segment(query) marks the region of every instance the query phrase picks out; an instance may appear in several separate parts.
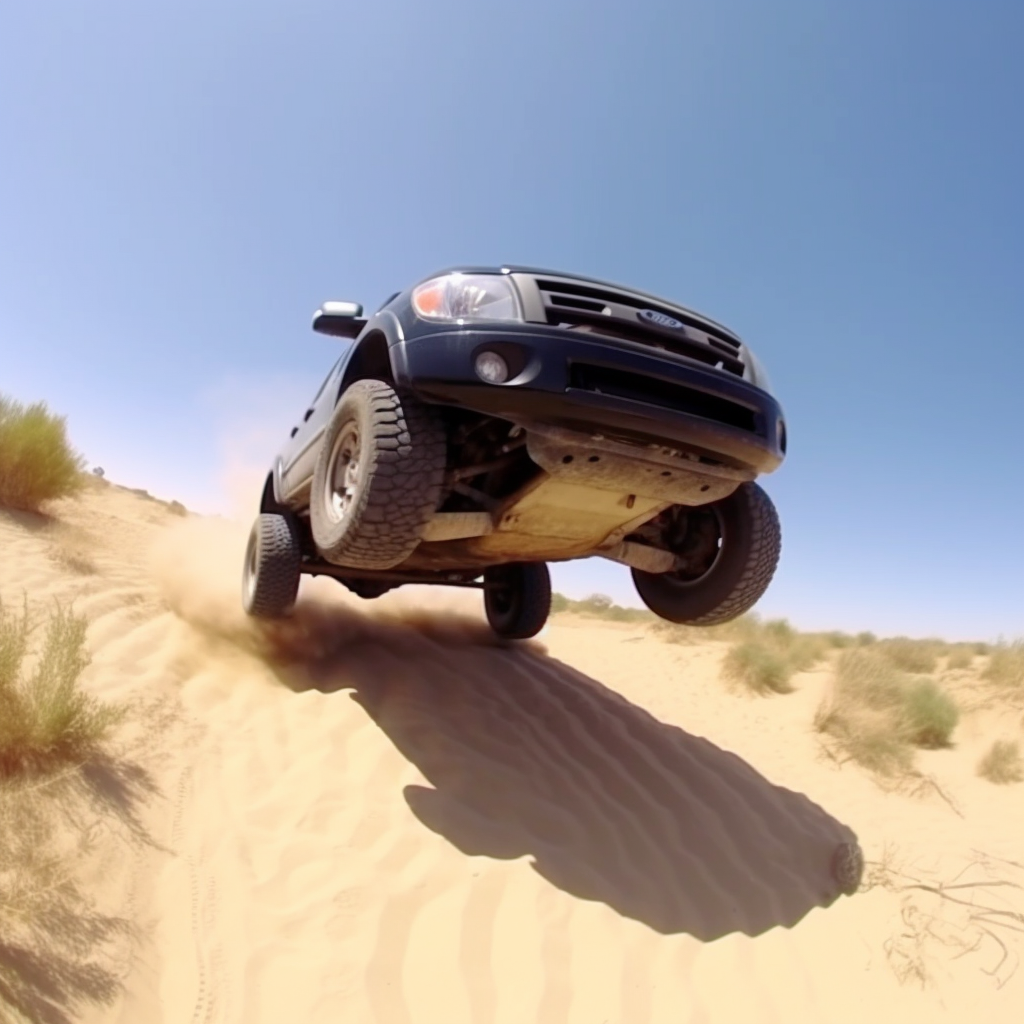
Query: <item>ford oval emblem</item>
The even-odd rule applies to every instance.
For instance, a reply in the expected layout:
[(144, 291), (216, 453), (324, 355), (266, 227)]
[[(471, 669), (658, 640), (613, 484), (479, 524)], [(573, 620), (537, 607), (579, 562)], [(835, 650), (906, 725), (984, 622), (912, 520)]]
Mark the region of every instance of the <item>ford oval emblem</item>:
[(654, 310), (646, 309), (642, 309), (638, 314), (640, 318), (658, 326), (676, 329), (682, 329), (685, 324), (663, 313)]

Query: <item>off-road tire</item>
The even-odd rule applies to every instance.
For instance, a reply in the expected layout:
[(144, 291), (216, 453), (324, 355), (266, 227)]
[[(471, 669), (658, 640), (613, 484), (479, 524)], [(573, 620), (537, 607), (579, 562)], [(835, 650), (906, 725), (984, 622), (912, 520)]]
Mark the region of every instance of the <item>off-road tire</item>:
[(830, 866), (833, 877), (838, 884), (840, 893), (850, 896), (857, 892), (862, 881), (864, 870), (864, 859), (862, 850), (857, 842), (841, 842), (834, 851)]
[(638, 594), (646, 606), (661, 618), (675, 623), (699, 626), (712, 626), (732, 621), (753, 607), (768, 588), (777, 567), (781, 551), (781, 528), (776, 510), (768, 494), (755, 482), (742, 483), (733, 494), (715, 504), (722, 536), (718, 557), (707, 574), (694, 581), (686, 581), (672, 573), (659, 574), (633, 569), (632, 576)]
[(242, 592), (243, 608), (248, 615), (263, 619), (274, 619), (287, 616), (294, 606), (300, 581), (301, 549), (297, 527), (290, 516), (272, 513), (261, 513), (256, 518), (249, 536), (243, 569)]
[[(325, 431), (314, 472), (310, 500), (310, 522), (315, 545), (323, 558), (337, 565), (374, 570), (389, 570), (404, 561), (418, 545), (423, 529), (438, 507), (446, 465), (446, 439), (444, 426), (436, 412), (411, 395), (397, 393), (391, 385), (379, 380), (360, 380), (350, 386), (342, 396)], [(343, 511), (333, 511), (328, 483), (339, 455), (335, 446), (346, 443), (354, 429), (358, 469)]]
[(545, 625), (551, 610), (551, 580), (546, 562), (531, 563), (512, 563), (488, 567), (484, 573), (485, 614), (492, 629), (499, 637), (510, 640), (523, 640), (537, 635)]

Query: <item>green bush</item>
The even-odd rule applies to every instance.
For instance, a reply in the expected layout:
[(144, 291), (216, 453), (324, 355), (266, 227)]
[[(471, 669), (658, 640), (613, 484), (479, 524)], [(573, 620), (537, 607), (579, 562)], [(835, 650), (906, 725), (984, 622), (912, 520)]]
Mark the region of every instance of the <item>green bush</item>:
[(86, 483), (82, 472), (86, 461), (70, 445), (67, 436), (65, 419), (51, 414), (43, 402), (25, 406), (0, 394), (0, 505), (15, 509), (37, 512), (46, 502), (78, 493)]
[(0, 604), (0, 778), (52, 771), (67, 765), (83, 763), (93, 754), (123, 716), (123, 710), (102, 703), (79, 688), (79, 676), (90, 660), (85, 649), (86, 620), (58, 606), (51, 612), (34, 672), (27, 676), (22, 667), (29, 649), (30, 627), (27, 605), (20, 615), (11, 613)]
[(996, 784), (1007, 784), (1024, 780), (1024, 768), (1018, 743), (1010, 740), (997, 740), (979, 762), (977, 768), (978, 774)]
[(959, 720), (959, 711), (954, 701), (930, 679), (921, 679), (910, 684), (906, 690), (904, 700), (904, 724), (909, 742), (919, 747), (936, 748), (949, 746), (952, 734)]

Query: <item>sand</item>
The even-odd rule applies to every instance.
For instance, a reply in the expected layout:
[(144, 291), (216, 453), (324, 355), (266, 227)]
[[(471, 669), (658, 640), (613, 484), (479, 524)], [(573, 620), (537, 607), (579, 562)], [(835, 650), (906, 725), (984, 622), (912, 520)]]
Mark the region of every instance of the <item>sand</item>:
[[(827, 669), (801, 675), (794, 694), (764, 700), (732, 691), (719, 677), (722, 645), (670, 645), (640, 626), (556, 617), (536, 642), (510, 647), (490, 639), (476, 593), (410, 588), (364, 603), (329, 580), (306, 581), (294, 619), (266, 628), (245, 620), (238, 601), (239, 571), (247, 524), (174, 515), (159, 502), (97, 481), (82, 498), (56, 506), (53, 519), (0, 513), (0, 595), (6, 603), (69, 600), (89, 619), (90, 664), (82, 684), (108, 699), (149, 701), (142, 756), (159, 789), (140, 813), (156, 846), (123, 848), (95, 886), (137, 926), (122, 963), (123, 997), (88, 1020), (146, 1024), (253, 1024), (331, 1020), (385, 1024), (581, 1024), (663, 1022), (1017, 1021), (1024, 1009), (1020, 912), (1024, 910), (1024, 786), (995, 786), (975, 776), (974, 763), (995, 735), (1020, 735), (1021, 722), (995, 708), (966, 717), (953, 750), (930, 752), (920, 762), (933, 782), (917, 793), (885, 791), (861, 770), (826, 757), (810, 724), (830, 678)], [(869, 863), (861, 892), (840, 896), (830, 865), (837, 844), (857, 839)]]

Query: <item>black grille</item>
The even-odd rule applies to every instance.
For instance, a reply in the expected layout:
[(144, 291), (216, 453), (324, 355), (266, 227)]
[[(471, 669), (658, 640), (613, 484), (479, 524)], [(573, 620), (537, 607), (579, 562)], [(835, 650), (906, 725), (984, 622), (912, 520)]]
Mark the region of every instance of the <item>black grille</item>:
[(758, 418), (753, 410), (705, 392), (652, 377), (584, 363), (573, 363), (570, 369), (570, 387), (640, 402), (687, 413), (753, 433), (762, 433), (758, 429)]
[[(740, 356), (741, 343), (721, 329), (672, 307), (659, 306), (656, 302), (578, 282), (546, 279), (536, 279), (547, 322), (551, 325), (593, 333), (671, 352), (739, 376), (743, 375), (744, 365)], [(659, 325), (640, 316), (642, 310), (679, 322), (680, 327)]]

